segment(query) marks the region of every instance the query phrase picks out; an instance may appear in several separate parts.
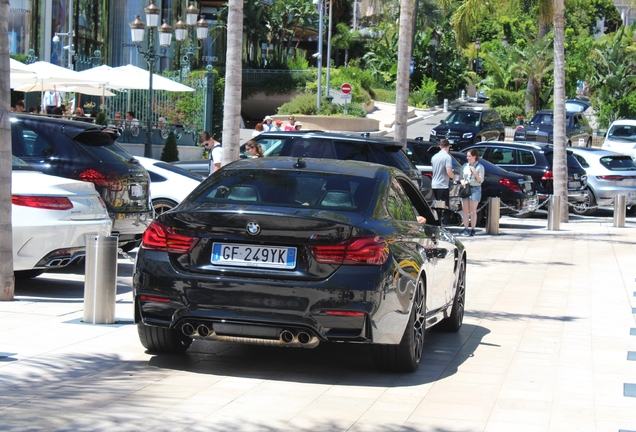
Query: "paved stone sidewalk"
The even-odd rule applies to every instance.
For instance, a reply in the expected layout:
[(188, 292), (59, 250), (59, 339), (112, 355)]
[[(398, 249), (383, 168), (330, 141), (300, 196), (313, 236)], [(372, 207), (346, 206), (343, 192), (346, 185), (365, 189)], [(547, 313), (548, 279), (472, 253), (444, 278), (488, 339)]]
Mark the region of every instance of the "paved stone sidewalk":
[(526, 219), (503, 218), (499, 236), (489, 236), (480, 231), (476, 237), (463, 239), (468, 251), (467, 316), (459, 334), (427, 333), (424, 360), (415, 374), (385, 374), (374, 369), (368, 346), (322, 344), (315, 350), (288, 349), (195, 342), (185, 356), (157, 356), (145, 353), (138, 340), (132, 318), (130, 287), (131, 262), (120, 258), (116, 325), (90, 325), (82, 323), (83, 272), (48, 274), (17, 286), (17, 301), (0, 303), (0, 430), (111, 431), (324, 431), (603, 431), (636, 430), (636, 286), (635, 279), (636, 219), (627, 218), (627, 228), (612, 228), (611, 217), (575, 217), (558, 232), (547, 232), (545, 217)]

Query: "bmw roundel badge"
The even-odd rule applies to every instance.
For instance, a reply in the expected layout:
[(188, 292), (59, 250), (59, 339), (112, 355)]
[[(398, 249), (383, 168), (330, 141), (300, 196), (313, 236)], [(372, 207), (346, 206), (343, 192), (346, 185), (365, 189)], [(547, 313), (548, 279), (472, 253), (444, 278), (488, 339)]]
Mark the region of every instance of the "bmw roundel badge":
[(257, 235), (260, 233), (261, 229), (259, 224), (255, 221), (249, 221), (247, 224), (246, 229), (247, 233), (251, 235)]

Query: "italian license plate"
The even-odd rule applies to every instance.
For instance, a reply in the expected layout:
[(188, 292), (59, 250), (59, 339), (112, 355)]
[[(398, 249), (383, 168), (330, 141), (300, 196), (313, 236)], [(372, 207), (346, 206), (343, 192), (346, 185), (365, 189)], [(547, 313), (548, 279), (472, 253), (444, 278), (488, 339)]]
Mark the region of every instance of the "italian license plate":
[(581, 186), (581, 182), (577, 181), (571, 181), (569, 182), (568, 183), (568, 188), (574, 189), (576, 188), (580, 188)]
[(138, 197), (143, 196), (143, 188), (142, 186), (137, 184), (134, 184), (130, 186), (130, 191), (129, 193), (131, 197)]
[(284, 247), (262, 246), (239, 244), (214, 243), (213, 247), (211, 260), (212, 264), (234, 266), (268, 268), (294, 268), (296, 264), (296, 247)]

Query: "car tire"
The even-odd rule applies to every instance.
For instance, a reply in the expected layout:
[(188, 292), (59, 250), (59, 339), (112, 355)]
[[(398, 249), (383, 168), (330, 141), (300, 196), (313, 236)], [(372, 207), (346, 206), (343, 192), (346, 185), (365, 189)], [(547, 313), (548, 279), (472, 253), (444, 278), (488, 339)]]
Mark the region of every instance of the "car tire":
[(29, 270), (15, 271), (14, 274), (15, 279), (22, 280), (31, 279), (36, 277), (44, 273), (45, 271), (46, 270), (36, 269), (32, 269), (34, 270)]
[(580, 203), (576, 203), (571, 206), (572, 212), (578, 215), (582, 215), (589, 216), (595, 214), (597, 209), (589, 207), (596, 207), (596, 201), (593, 193), (588, 187), (587, 192), (587, 198), (584, 202)]
[(396, 372), (413, 372), (417, 370), (422, 357), (424, 344), (425, 332), (426, 299), (424, 283), (421, 279), (417, 284), (411, 313), (406, 328), (399, 345), (392, 345), (378, 344), (373, 346), (373, 354), (376, 365), (381, 369)]
[(192, 343), (192, 339), (187, 337), (177, 330), (160, 327), (149, 326), (138, 322), (137, 326), (139, 338), (141, 343), (148, 351), (162, 353), (182, 353), (186, 351)]
[(171, 200), (165, 199), (158, 199), (152, 200), (152, 204), (155, 214), (155, 218), (165, 212), (177, 206), (179, 204)]
[(463, 324), (463, 319), (465, 311), (466, 287), (466, 270), (465, 261), (461, 260), (459, 265), (455, 296), (452, 307), (451, 313), (448, 317), (443, 319), (435, 328), (447, 332), (458, 332)]
[(636, 214), (636, 205), (632, 205), (632, 206), (626, 208), (626, 214), (630, 216), (632, 216)]

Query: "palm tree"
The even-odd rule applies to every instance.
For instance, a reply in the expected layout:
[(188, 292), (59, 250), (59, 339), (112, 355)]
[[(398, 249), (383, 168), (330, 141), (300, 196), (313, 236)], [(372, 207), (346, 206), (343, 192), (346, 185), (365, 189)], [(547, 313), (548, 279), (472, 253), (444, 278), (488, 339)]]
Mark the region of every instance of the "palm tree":
[(554, 111), (553, 134), (554, 151), (553, 164), (553, 180), (554, 196), (561, 196), (561, 222), (568, 222), (567, 166), (566, 145), (567, 138), (565, 121), (566, 119), (565, 110), (565, 62), (564, 39), (565, 35), (564, 28), (565, 17), (564, 16), (564, 0), (554, 0), (554, 98)]
[(243, 0), (229, 0), (228, 5), (227, 34), (226, 73), (225, 82), (223, 132), (222, 136), (223, 150), (223, 157), (222, 166), (239, 159), (241, 98), (242, 86), (242, 53), (243, 31)]
[(9, 0), (0, 0), (0, 109), (4, 110), (4, 115), (0, 116), (0, 213), (3, 217), (0, 217), (0, 300), (5, 301), (13, 300), (14, 294), (14, 284), (11, 216), (11, 154), (11, 132), (8, 113), (10, 104), (9, 73), (8, 13), (9, 7)]
[(410, 61), (412, 53), (412, 38), (414, 14), (414, 0), (401, 0), (399, 35), (396, 93), (395, 137), (402, 145), (406, 149), (407, 126), (408, 112), (408, 103), (410, 83)]

